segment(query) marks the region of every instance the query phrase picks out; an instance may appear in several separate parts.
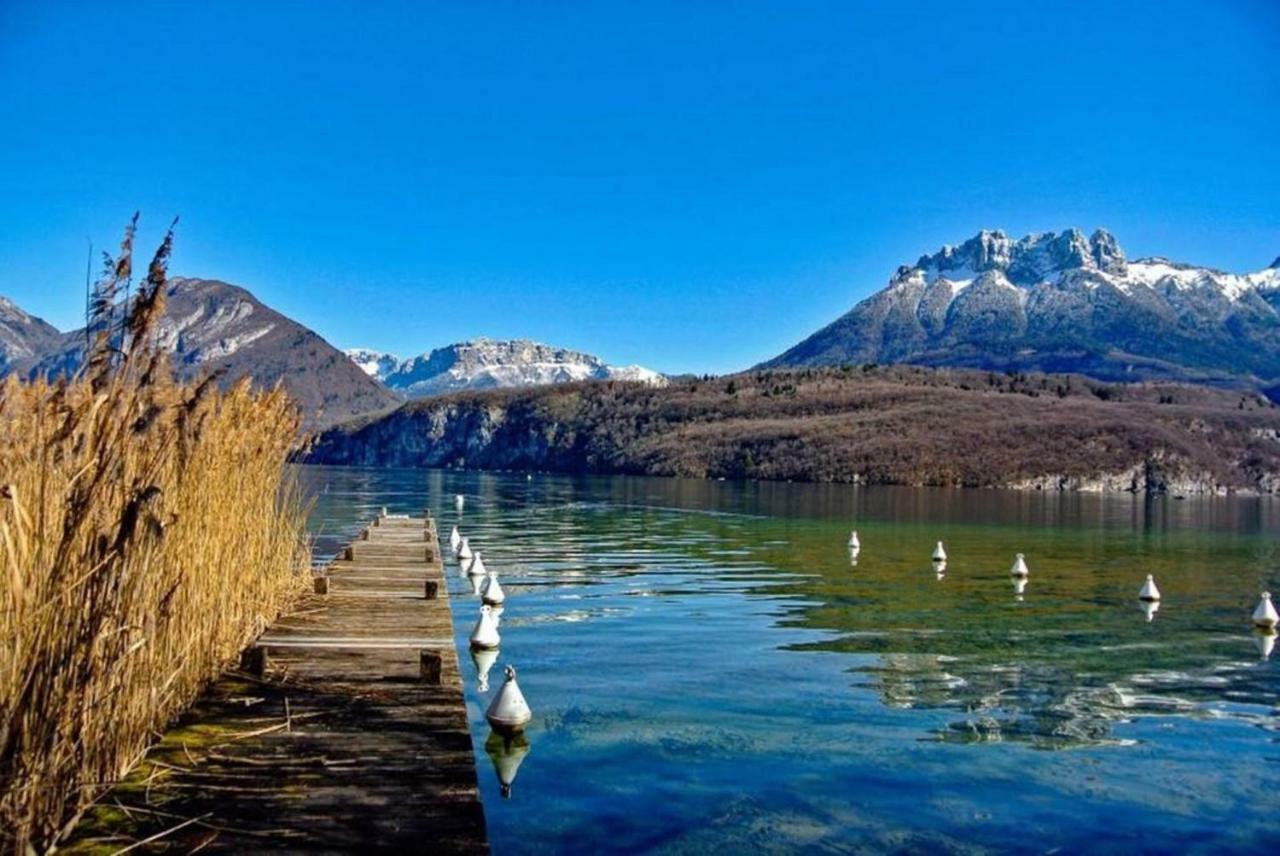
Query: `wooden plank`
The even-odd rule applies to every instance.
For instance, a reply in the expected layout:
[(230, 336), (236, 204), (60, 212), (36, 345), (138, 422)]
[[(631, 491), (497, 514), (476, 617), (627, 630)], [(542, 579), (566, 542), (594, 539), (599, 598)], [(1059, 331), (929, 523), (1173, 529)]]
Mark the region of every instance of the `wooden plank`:
[(138, 852), (368, 852), (487, 853), (488, 847), (444, 575), (434, 523), (418, 518), (384, 517), (364, 529), (348, 547), (353, 558), (333, 561), (324, 572), (327, 582), (305, 597), (295, 612), (280, 619), (244, 654), (244, 670), (225, 674), (151, 752), (137, 770), (88, 813), (65, 849), (72, 851), (122, 847), (158, 835)]

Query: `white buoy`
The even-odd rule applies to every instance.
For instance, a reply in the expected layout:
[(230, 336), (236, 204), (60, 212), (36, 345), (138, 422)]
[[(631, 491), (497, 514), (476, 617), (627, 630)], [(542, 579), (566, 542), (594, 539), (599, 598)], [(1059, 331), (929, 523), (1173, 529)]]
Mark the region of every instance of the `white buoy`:
[(1140, 590), (1139, 595), (1139, 599), (1145, 601), (1159, 601), (1161, 598), (1161, 594), (1154, 580), (1153, 575), (1148, 574), (1145, 581)]
[(456, 554), (461, 542), (461, 537), (457, 525), (454, 525), (451, 530), (449, 537), (449, 541), (450, 549)]
[(945, 562), (947, 559), (947, 555), (942, 541), (938, 541), (932, 553), (932, 560), (935, 562)]
[(1269, 659), (1275, 647), (1277, 635), (1274, 633), (1258, 632), (1254, 634), (1254, 641), (1259, 653), (1261, 659), (1265, 660)]
[(485, 744), (485, 750), (492, 762), (500, 785), (500, 794), (503, 799), (511, 797), (512, 787), (521, 763), (530, 750), (530, 745), (526, 737), (520, 734), (504, 735), (495, 732), (490, 734)]
[(491, 607), (487, 605), (481, 605), (480, 613), (469, 639), (471, 647), (482, 649), (497, 649), (500, 645), (500, 637), (492, 613)]
[(484, 583), (481, 590), (481, 597), (484, 603), (494, 606), (502, 604), (505, 600), (505, 595), (495, 573), (489, 572), (485, 579)]
[(1021, 553), (1016, 553), (1014, 562), (1011, 567), (1010, 572), (1011, 576), (1024, 578), (1029, 576), (1029, 569), (1025, 560), (1025, 556)]
[(455, 507), (459, 510), (463, 509), (465, 505), (465, 497), (461, 494), (457, 494), (455, 497)]
[(1147, 622), (1152, 622), (1160, 607), (1160, 601), (1156, 600), (1144, 600), (1139, 602), (1139, 606), (1144, 615)]
[(459, 559), (466, 560), (470, 560), (473, 556), (473, 554), (467, 537), (462, 537), (456, 552)]
[(482, 560), (480, 551), (475, 551), (472, 558), (466, 567), (468, 575), (475, 576), (479, 576), (483, 577), (487, 574), (487, 570)]
[(477, 691), (487, 693), (489, 673), (499, 656), (499, 651), (495, 649), (473, 649), (470, 653), (477, 672)]
[(388, 510), (386, 506), (382, 506), (380, 512), (380, 518), (387, 519), (389, 515)]
[(486, 718), (495, 731), (502, 733), (515, 733), (521, 731), (531, 719), (531, 711), (518, 685), (514, 666), (508, 665), (505, 670), (506, 679), (491, 702), (486, 712)]
[(1280, 618), (1271, 600), (1271, 595), (1270, 591), (1264, 591), (1259, 602), (1252, 615), (1252, 620), (1255, 626), (1273, 631), (1280, 622)]
[(848, 546), (850, 550), (855, 552), (860, 550), (860, 541), (857, 530), (853, 530), (848, 541)]

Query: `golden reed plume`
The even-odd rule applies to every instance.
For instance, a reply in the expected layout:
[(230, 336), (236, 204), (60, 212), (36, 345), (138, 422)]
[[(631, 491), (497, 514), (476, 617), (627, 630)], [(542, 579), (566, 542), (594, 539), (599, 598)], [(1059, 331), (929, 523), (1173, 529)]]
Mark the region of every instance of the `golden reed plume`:
[(191, 704), (204, 686), (308, 584), (310, 559), (304, 507), (288, 475), (286, 457), (299, 429), (298, 413), (281, 388), (255, 392), (246, 379), (222, 391), (212, 376), (192, 385), (175, 381), (159, 339), (172, 226), (134, 296), (129, 293), (136, 214), (116, 259), (107, 258), (90, 307), (91, 342), (79, 373), (72, 379), (22, 381), (11, 374), (0, 387), (0, 848), (16, 852), (49, 849), (101, 791), (126, 773), (166, 723)]

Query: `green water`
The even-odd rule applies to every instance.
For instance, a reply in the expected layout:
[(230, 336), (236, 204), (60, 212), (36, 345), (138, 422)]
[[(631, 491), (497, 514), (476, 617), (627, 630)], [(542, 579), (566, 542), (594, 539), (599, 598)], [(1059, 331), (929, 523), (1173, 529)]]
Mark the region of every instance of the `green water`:
[[(1280, 651), (1264, 659), (1267, 639), (1253, 634), (1248, 617), (1262, 588), (1280, 588), (1280, 502), (1260, 499), (1189, 500), (668, 480), (309, 468), (303, 474), (318, 499), (313, 520), (321, 551), (333, 548), (381, 505), (406, 512), (429, 506), (447, 531), (455, 521), (501, 578), (508, 597), (501, 624), (503, 643), (484, 690), (464, 642), (479, 607), (470, 582), (453, 563), (447, 568), (490, 835), (497, 853), (632, 851), (1224, 852), (1280, 842)], [(535, 717), (524, 744), (491, 741), (482, 714), (507, 662), (516, 664)], [(1136, 595), (1147, 573), (1155, 574), (1164, 597), (1150, 622)], [(1032, 576), (1020, 594), (1007, 573), (1015, 552), (1026, 553)], [(944, 540), (950, 559), (940, 576), (929, 559), (935, 541)], [(863, 544), (854, 565), (845, 544), (855, 526)], [(518, 763), (507, 797), (497, 771)]]

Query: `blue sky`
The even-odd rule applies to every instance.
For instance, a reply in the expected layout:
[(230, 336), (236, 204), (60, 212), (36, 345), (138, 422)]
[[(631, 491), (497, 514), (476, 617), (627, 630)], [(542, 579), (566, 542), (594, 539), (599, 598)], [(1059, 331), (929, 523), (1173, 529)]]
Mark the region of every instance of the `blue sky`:
[(463, 338), (526, 336), (672, 372), (733, 371), (776, 354), (884, 285), (895, 266), (990, 226), (1014, 233), (1106, 225), (1132, 256), (1158, 254), (1232, 270), (1259, 270), (1280, 254), (1280, 4), (1268, 2), (1056, 3), (330, 3), (77, 3), (0, 1), (0, 292), (64, 329), (79, 323), (86, 242), (114, 243), (132, 210), (141, 209), (148, 251), (171, 216), (182, 216), (173, 272), (235, 281), (342, 347), (364, 345), (409, 354)]

